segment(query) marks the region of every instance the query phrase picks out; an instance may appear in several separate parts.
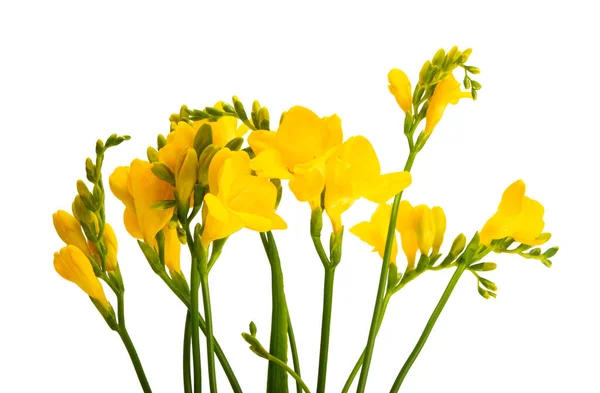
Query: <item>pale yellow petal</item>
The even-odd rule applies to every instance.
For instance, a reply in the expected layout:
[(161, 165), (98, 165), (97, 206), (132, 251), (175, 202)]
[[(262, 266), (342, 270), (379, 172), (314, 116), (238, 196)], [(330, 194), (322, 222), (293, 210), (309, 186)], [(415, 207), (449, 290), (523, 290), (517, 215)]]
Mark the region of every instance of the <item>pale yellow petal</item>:
[(257, 176), (268, 178), (287, 179), (291, 179), (292, 175), (287, 168), (279, 151), (274, 149), (269, 149), (261, 152), (252, 160), (250, 166), (252, 170), (256, 172)]
[(248, 143), (256, 155), (258, 155), (264, 151), (276, 148), (276, 132), (263, 130), (259, 130), (257, 131), (253, 131), (248, 137)]

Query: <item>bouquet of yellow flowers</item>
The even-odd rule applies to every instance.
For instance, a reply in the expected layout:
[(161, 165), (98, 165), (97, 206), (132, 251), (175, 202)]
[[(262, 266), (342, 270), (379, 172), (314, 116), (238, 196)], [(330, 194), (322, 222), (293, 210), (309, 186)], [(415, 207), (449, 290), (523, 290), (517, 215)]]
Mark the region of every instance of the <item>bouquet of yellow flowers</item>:
[[(476, 279), (479, 294), (485, 298), (496, 297), (497, 286), (485, 276), (497, 266), (485, 258), (491, 253), (508, 253), (538, 260), (548, 267), (558, 248), (539, 249), (551, 236), (544, 231), (543, 205), (525, 195), (525, 183), (519, 179), (506, 188), (496, 212), (470, 238), (461, 233), (444, 249), (446, 218), (443, 208), (402, 200), (403, 192), (411, 183), (411, 169), (420, 151), (426, 146), (449, 104), (457, 104), (461, 98), (476, 99), (481, 86), (473, 77), (480, 69), (467, 64), (471, 51), (453, 47), (447, 52), (441, 49), (423, 65), (413, 88), (408, 76), (398, 68), (388, 72), (389, 90), (404, 113), (403, 131), (410, 150), (402, 171), (382, 174), (376, 151), (365, 136), (355, 136), (344, 141), (341, 120), (337, 115), (321, 117), (305, 107), (295, 106), (284, 112), (274, 128), (267, 108), (254, 101), (249, 115), (241, 101), (234, 96), (231, 103), (220, 102), (200, 110), (183, 106), (178, 114), (171, 115), (168, 135), (158, 135), (156, 147), (147, 147), (147, 159), (134, 158), (127, 166), (118, 166), (108, 178), (110, 191), (124, 204), (123, 222), (128, 233), (136, 240), (151, 269), (187, 308), (183, 341), (183, 384), (185, 393), (201, 393), (204, 382), (212, 393), (218, 392), (217, 366), (223, 370), (234, 393), (243, 391), (213, 329), (209, 275), (231, 236), (244, 227), (258, 232), (271, 268), (272, 312), (268, 350), (260, 341), (254, 322), (242, 336), (254, 354), (268, 361), (267, 393), (286, 393), (293, 381), (297, 392), (311, 392), (300, 371), (300, 363), (284, 288), (284, 279), (274, 231), (287, 229), (285, 213), (277, 210), (283, 191), (282, 180), (289, 180), (289, 188), (298, 201), (310, 204), (310, 236), (324, 271), (321, 335), (316, 393), (325, 393), (335, 271), (341, 262), (345, 227), (341, 216), (361, 197), (377, 204), (370, 219), (349, 226), (349, 232), (373, 248), (382, 259), (381, 270), (369, 334), (341, 392), (348, 392), (357, 379), (356, 393), (365, 392), (376, 339), (391, 297), (426, 272), (454, 268), (454, 272), (412, 352), (398, 373), (389, 393), (398, 392), (461, 276), (468, 270)], [(102, 170), (106, 152), (130, 138), (113, 134), (104, 141), (98, 139), (95, 159), (87, 158), (85, 164), (86, 182), (79, 179), (71, 213), (59, 209), (53, 216), (55, 230), (67, 246), (54, 254), (54, 268), (64, 278), (78, 285), (89, 297), (110, 328), (119, 334), (128, 352), (144, 392), (152, 390), (125, 324), (124, 280), (118, 263), (118, 242), (112, 227), (106, 220), (104, 184)], [(322, 242), (323, 212), (331, 222), (328, 252)], [(188, 275), (180, 267), (182, 247), (188, 250), (192, 265)], [(202, 350), (207, 363), (208, 381), (202, 381)], [(398, 240), (407, 262), (398, 263)], [(112, 303), (106, 295), (106, 286), (114, 293)], [(460, 70), (463, 89), (455, 76)]]

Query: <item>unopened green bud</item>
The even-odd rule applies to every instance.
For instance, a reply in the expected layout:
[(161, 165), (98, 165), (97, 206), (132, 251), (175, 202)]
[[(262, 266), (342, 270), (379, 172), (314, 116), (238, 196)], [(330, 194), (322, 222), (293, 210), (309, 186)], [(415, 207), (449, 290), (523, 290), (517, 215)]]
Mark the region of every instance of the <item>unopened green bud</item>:
[(226, 103), (222, 103), (222, 107), (224, 112), (232, 114), (235, 114), (236, 112), (234, 108), (230, 104)]
[(341, 262), (342, 254), (343, 230), (342, 226), (337, 232), (333, 232), (330, 237), (330, 259), (331, 265), (335, 267)]
[(550, 258), (552, 257), (558, 252), (559, 248), (560, 247), (555, 246), (547, 250), (543, 253), (543, 256), (546, 258)]
[(252, 336), (256, 336), (257, 332), (257, 328), (254, 322), (252, 320), (249, 325), (249, 329), (250, 333)]
[(280, 116), (279, 124), (281, 124), (282, 123), (287, 112), (285, 111), (283, 111)]
[(478, 90), (482, 87), (480, 83), (474, 80), (471, 81), (472, 87), (474, 90)]
[(78, 194), (74, 200), (72, 204), (72, 211), (74, 216), (81, 222), (90, 224), (94, 222), (93, 214), (90, 210), (86, 208), (80, 196)]
[(244, 141), (244, 138), (242, 137), (236, 137), (227, 143), (225, 147), (228, 148), (233, 151), (239, 151)]
[(202, 124), (202, 125), (197, 132), (195, 136), (193, 144), (194, 148), (198, 155), (202, 154), (205, 148), (210, 145), (213, 141), (212, 128), (210, 124)]
[(477, 90), (473, 89), (471, 91), (471, 95), (473, 100), (477, 100), (478, 95)]
[(260, 103), (256, 100), (253, 102), (251, 115), (254, 126), (258, 129), (260, 129), (260, 121), (259, 117), (260, 109)]
[(472, 52), (472, 50), (473, 49), (469, 48), (462, 52), (461, 59), (461, 63), (463, 63), (464, 64), (469, 58)]
[(154, 248), (150, 245), (138, 239), (138, 244), (153, 271), (158, 274), (164, 272), (164, 266), (160, 263), (160, 259), (158, 254)]
[(180, 119), (189, 119), (189, 114), (190, 112), (187, 106), (185, 104), (181, 106), (179, 115)]
[(270, 124), (270, 118), (268, 109), (266, 107), (262, 107), (259, 113), (259, 128), (262, 130), (269, 130)]
[(435, 65), (442, 67), (441, 66), (445, 58), (445, 50), (442, 48), (437, 51), (432, 60), (432, 64)]
[(157, 144), (158, 150), (162, 149), (167, 143), (166, 139), (163, 134), (159, 134), (157, 137)]
[(493, 291), (497, 291), (498, 289), (495, 283), (491, 282), (491, 281), (486, 279), (482, 277), (479, 277), (479, 282), (486, 288)]
[(496, 263), (490, 262), (484, 262), (482, 263), (478, 263), (474, 264), (469, 267), (469, 270), (476, 271), (491, 271), (496, 269), (497, 265)]
[(465, 89), (470, 89), (471, 87), (471, 79), (467, 76), (466, 75), (463, 81), (463, 84)]
[(213, 158), (220, 149), (218, 146), (212, 144), (207, 146), (202, 153), (199, 158), (198, 171), (198, 183), (204, 186), (208, 185), (208, 177), (209, 169), (211, 162)]
[(183, 150), (176, 167), (176, 189), (181, 200), (188, 201), (196, 183), (197, 183), (198, 167), (198, 157), (194, 148), (188, 148)]
[(245, 109), (242, 103), (237, 96), (233, 96), (232, 100), (234, 104), (235, 111), (240, 119), (240, 120), (245, 121), (249, 120), (248, 119)]
[(390, 263), (388, 269), (388, 278), (387, 287), (388, 291), (389, 291), (394, 289), (398, 282), (398, 276), (397, 267), (396, 263)]
[(154, 175), (160, 179), (167, 182), (173, 186), (175, 186), (175, 176), (171, 170), (164, 164), (160, 162), (154, 162), (151, 170)]
[(158, 161), (158, 151), (152, 147), (151, 146), (147, 148), (147, 157), (149, 162), (152, 163)]
[(310, 225), (310, 229), (311, 237), (315, 237), (318, 238), (321, 236), (322, 226), (323, 226), (322, 219), (323, 210), (321, 208), (317, 208), (317, 209), (312, 210), (311, 215)]
[(444, 61), (444, 65), (448, 65), (452, 63), (454, 60), (458, 51), (458, 47), (457, 46), (453, 46), (448, 52)]
[(171, 114), (169, 118), (169, 121), (172, 123), (176, 123), (180, 121), (180, 114)]
[(223, 116), (224, 114), (224, 112), (216, 108), (212, 107), (206, 107), (205, 110), (205, 112), (212, 116), (219, 117)]
[(86, 184), (81, 180), (77, 180), (77, 190), (80, 197), (85, 207), (91, 211), (96, 211), (97, 209), (96, 203)]
[(537, 256), (541, 255), (541, 249), (539, 248), (535, 248), (530, 251), (529, 252), (528, 254), (532, 256)]
[(431, 63), (428, 59), (423, 65), (420, 71), (419, 76), (419, 84), (421, 84), (421, 85), (425, 83), (425, 79), (428, 72), (431, 66)]
[(184, 229), (183, 228), (178, 226), (176, 229), (178, 238), (181, 244), (187, 244), (187, 235)]
[(486, 299), (489, 299), (491, 293), (483, 288), (479, 286), (478, 287), (478, 291), (480, 295)]
[(96, 147), (95, 150), (97, 155), (102, 155), (104, 152), (104, 143), (102, 140), (98, 139), (96, 143)]
[(93, 183), (97, 182), (96, 181), (96, 167), (93, 163), (90, 157), (89, 159), (89, 156), (86, 160), (85, 164), (86, 176), (87, 180)]
[(177, 123), (173, 121), (171, 121), (170, 124), (170, 132), (173, 132), (176, 128), (177, 127)]
[(472, 74), (478, 74), (480, 73), (480, 69), (478, 67), (470, 66), (465, 66), (464, 68), (469, 72)]

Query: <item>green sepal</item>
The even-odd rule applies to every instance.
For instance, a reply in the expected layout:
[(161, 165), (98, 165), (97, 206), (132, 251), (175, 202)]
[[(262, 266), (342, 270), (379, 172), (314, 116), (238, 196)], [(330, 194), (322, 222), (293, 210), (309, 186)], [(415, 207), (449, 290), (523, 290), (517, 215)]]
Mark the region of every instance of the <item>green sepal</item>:
[(167, 143), (165, 136), (161, 134), (160, 133), (157, 137), (157, 146), (158, 150), (162, 149)]
[(317, 209), (312, 210), (311, 215), (310, 225), (310, 229), (311, 237), (320, 238), (323, 226), (322, 217), (323, 212), (321, 208), (317, 208)]
[(398, 283), (399, 279), (396, 263), (390, 263), (388, 269), (388, 273), (387, 290), (389, 291), (393, 290)]
[(190, 291), (189, 286), (185, 277), (180, 273), (176, 271), (171, 271), (173, 272), (170, 272), (171, 279), (176, 288), (183, 294), (189, 295)]
[(138, 244), (153, 271), (158, 274), (164, 272), (164, 266), (161, 264), (160, 259), (158, 254), (154, 248), (148, 244), (138, 239)]
[(419, 273), (422, 273), (426, 269), (429, 264), (429, 258), (427, 255), (421, 254), (415, 270)]
[(236, 137), (228, 142), (225, 147), (225, 148), (229, 148), (232, 151), (239, 151), (242, 145), (243, 145), (244, 139), (243, 137)]
[(86, 184), (81, 180), (77, 180), (77, 190), (80, 197), (85, 207), (91, 211), (96, 211), (98, 208), (96, 202), (93, 198), (93, 196), (90, 192)]
[(239, 118), (242, 122), (246, 122), (248, 119), (245, 109), (242, 103), (237, 96), (233, 96), (232, 99), (234, 105), (235, 111)]
[(175, 207), (176, 203), (175, 200), (162, 200), (164, 201), (159, 201), (155, 202), (151, 205), (151, 209), (156, 210), (158, 211), (165, 210)]
[(333, 267), (337, 266), (341, 262), (342, 256), (342, 248), (344, 228), (343, 225), (340, 230), (336, 232), (332, 232), (330, 238), (330, 262)]
[(205, 112), (209, 114), (210, 116), (221, 117), (224, 115), (224, 112), (216, 108), (212, 107), (206, 107), (205, 110)]
[(157, 162), (158, 160), (158, 151), (154, 148), (150, 146), (147, 149), (147, 157), (149, 162), (152, 163)]
[(446, 55), (445, 52), (446, 51), (442, 48), (441, 47), (435, 54), (432, 60), (432, 64), (435, 65), (440, 66), (442, 65)]
[(154, 175), (160, 179), (169, 183), (171, 186), (175, 187), (175, 177), (172, 171), (164, 164), (160, 162), (154, 162), (151, 170)]
[(205, 149), (210, 145), (211, 145), (213, 141), (212, 128), (210, 124), (202, 124), (202, 125), (197, 132), (194, 138), (193, 145), (196, 152), (199, 157)]
[(91, 159), (92, 158), (86, 158), (85, 166), (86, 176), (87, 180), (93, 183), (97, 182), (96, 181), (96, 167), (93, 163)]
[(251, 160), (252, 159), (256, 157), (256, 155), (253, 150), (250, 146), (249, 146), (241, 150), (245, 151), (249, 156)]
[(104, 145), (104, 150), (108, 149), (110, 147), (117, 146), (123, 142), (124, 141), (130, 140), (132, 138), (128, 135), (118, 136), (115, 134), (111, 134), (113, 135), (109, 136)]
[(554, 246), (545, 251), (542, 255), (542, 256), (546, 258), (550, 258), (552, 257), (558, 252), (559, 248), (560, 247)]
[(478, 277), (479, 283), (484, 287), (489, 290), (493, 291), (497, 291), (498, 289), (495, 283), (482, 277)]
[(106, 307), (101, 303), (97, 300), (91, 297), (89, 298), (100, 313), (110, 328), (115, 331), (118, 330), (118, 325), (117, 321), (116, 316), (112, 307), (110, 304)]
[(198, 183), (205, 186), (208, 185), (208, 176), (210, 165), (213, 159), (216, 154), (220, 149), (217, 145), (211, 144), (205, 148), (203, 152), (200, 154), (198, 168)]
[(474, 264), (469, 267), (469, 270), (474, 271), (492, 271), (496, 269), (497, 265), (496, 263), (490, 262), (484, 262), (482, 263), (478, 263)]

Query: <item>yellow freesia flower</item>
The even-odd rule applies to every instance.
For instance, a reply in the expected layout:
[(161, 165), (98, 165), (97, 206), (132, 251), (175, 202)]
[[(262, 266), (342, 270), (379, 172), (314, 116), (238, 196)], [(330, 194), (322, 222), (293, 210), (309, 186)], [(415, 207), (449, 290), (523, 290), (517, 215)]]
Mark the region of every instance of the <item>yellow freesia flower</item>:
[(406, 74), (402, 71), (398, 69), (392, 69), (388, 74), (388, 80), (390, 84), (388, 88), (390, 92), (395, 98), (398, 104), (402, 110), (406, 113), (412, 114), (412, 88), (409, 80)]
[(173, 199), (173, 187), (166, 182), (156, 177), (152, 172), (152, 164), (146, 161), (134, 159), (129, 167), (117, 167), (109, 178), (110, 187), (114, 195), (125, 204), (124, 220), (125, 226), (130, 235), (138, 239), (142, 239), (149, 244), (156, 245), (155, 236), (169, 221), (172, 216), (173, 209), (158, 210), (151, 208), (154, 203), (161, 201)]
[[(187, 148), (193, 148), (195, 136), (203, 124), (210, 124), (212, 132), (212, 143), (220, 147), (224, 147), (228, 142), (237, 137), (243, 136), (248, 130), (247, 126), (242, 124), (238, 127), (238, 121), (235, 117), (229, 116), (223, 116), (215, 122), (210, 122), (207, 120), (195, 121), (191, 125), (183, 121), (179, 122), (174, 130), (166, 138), (167, 144), (159, 150), (158, 158), (159, 162), (165, 164), (174, 174), (181, 152)], [(202, 152), (197, 152), (198, 156)]]
[(408, 270), (413, 269), (415, 264), (417, 249), (424, 255), (429, 255), (433, 247), (433, 254), (437, 254), (443, 240), (446, 224), (446, 219), (443, 211), (439, 206), (432, 209), (425, 205), (419, 205), (414, 207), (407, 201), (401, 201), (396, 225), (396, 229), (399, 231), (403, 250), (407, 258), (408, 264)]
[(286, 179), (290, 180), (289, 187), (299, 201), (308, 201), (314, 209), (320, 205), (320, 195), (324, 186), (324, 180), (323, 171), (326, 159), (334, 152), (336, 147), (342, 142), (341, 120), (337, 115), (321, 118), (308, 109), (300, 106), (294, 106), (286, 113), (276, 132), (266, 131), (255, 131), (248, 137), (248, 142), (257, 156), (251, 161), (251, 167), (259, 177)]
[(215, 240), (224, 238), (245, 227), (256, 231), (263, 232), (275, 229), (286, 229), (287, 225), (283, 219), (275, 213), (275, 206), (277, 195), (276, 187), (268, 179), (251, 176), (250, 159), (245, 151), (232, 151), (225, 147), (215, 154), (209, 168), (209, 193), (205, 195), (206, 215), (202, 237), (202, 244), (207, 245)]
[[(373, 247), (373, 252), (377, 251), (382, 258), (384, 257), (384, 253), (391, 214), (391, 205), (384, 203), (379, 205), (371, 217), (370, 221), (361, 222), (351, 228), (350, 232), (360, 238), (360, 239)], [(390, 260), (391, 263), (396, 263), (396, 260), (398, 249), (396, 234), (394, 234), (392, 249)]]
[(80, 224), (76, 218), (64, 210), (59, 210), (53, 214), (53, 223), (56, 231), (60, 238), (68, 245), (73, 245), (77, 247), (85, 253), (88, 253), (87, 241), (82, 231)]
[(196, 184), (198, 176), (198, 155), (194, 149), (189, 147), (184, 149), (180, 152), (180, 156), (174, 172), (175, 176), (176, 190), (181, 201), (188, 201)]
[[(107, 271), (115, 271), (117, 268), (117, 259), (118, 243), (113, 228), (107, 223), (105, 223), (104, 231), (103, 236), (104, 243), (106, 247), (106, 259), (105, 266)], [(92, 255), (97, 256), (99, 262), (101, 260), (97, 248), (94, 243), (88, 241), (88, 245)]]
[(456, 105), (460, 98), (472, 98), (471, 93), (461, 91), (459, 82), (455, 79), (454, 75), (451, 73), (436, 85), (433, 95), (429, 98), (429, 106), (426, 113), (426, 120), (425, 133), (430, 134), (441, 119), (447, 105), (450, 104)]
[(181, 244), (179, 240), (176, 228), (171, 228), (167, 225), (163, 230), (164, 236), (164, 261), (166, 266), (171, 273), (176, 272), (181, 273), (180, 260)]
[(357, 199), (362, 197), (378, 204), (384, 203), (411, 184), (411, 176), (409, 172), (395, 172), (382, 175), (378, 158), (370, 142), (364, 136), (356, 136), (349, 139), (337, 148), (334, 154), (327, 160), (325, 168), (325, 193), (324, 202), (325, 210), (331, 220), (335, 233), (342, 229), (341, 214), (347, 210)]
[(517, 242), (529, 245), (537, 245), (542, 244), (550, 238), (542, 233), (544, 223), (543, 219), (544, 209), (542, 205), (538, 202), (525, 196), (526, 185), (522, 180), (518, 180), (509, 186), (504, 192), (497, 211), (486, 223), (480, 233), (480, 242), (487, 245), (494, 239), (500, 239), (511, 236)]
[(55, 269), (63, 278), (76, 284), (91, 297), (97, 300), (106, 308), (110, 307), (109, 303), (105, 295), (102, 285), (95, 275), (90, 262), (87, 257), (81, 249), (73, 245), (68, 245), (54, 254), (54, 265)]

